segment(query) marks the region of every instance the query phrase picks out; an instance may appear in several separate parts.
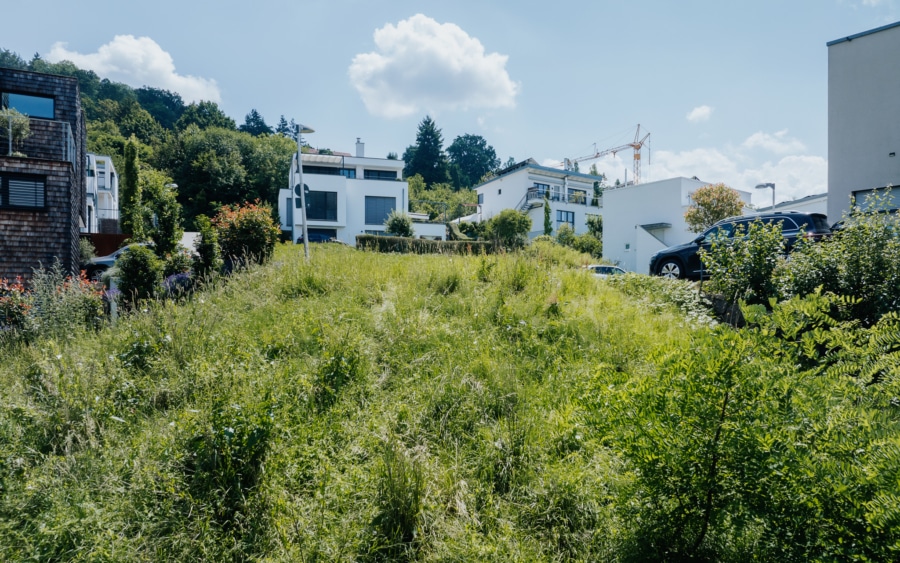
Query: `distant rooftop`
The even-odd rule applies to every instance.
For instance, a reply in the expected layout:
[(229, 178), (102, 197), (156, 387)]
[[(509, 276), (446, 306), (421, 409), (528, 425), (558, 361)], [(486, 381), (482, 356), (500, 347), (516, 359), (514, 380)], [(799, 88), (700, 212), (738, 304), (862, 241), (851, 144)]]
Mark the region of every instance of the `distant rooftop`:
[(502, 169), (497, 172), (489, 179), (473, 187), (475, 189), (487, 184), (497, 179), (523, 168), (541, 171), (550, 176), (555, 176), (559, 178), (568, 177), (580, 178), (591, 181), (598, 181), (602, 179), (601, 177), (577, 171), (567, 170), (540, 165), (532, 157)]

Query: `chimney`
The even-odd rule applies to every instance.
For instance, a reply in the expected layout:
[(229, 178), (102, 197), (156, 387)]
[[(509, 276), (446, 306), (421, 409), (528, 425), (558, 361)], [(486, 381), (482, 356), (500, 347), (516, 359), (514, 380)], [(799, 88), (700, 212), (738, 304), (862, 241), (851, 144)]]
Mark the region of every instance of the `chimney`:
[(364, 144), (365, 143), (361, 142), (360, 138), (357, 138), (356, 143), (356, 157), (360, 157), (360, 158), (364, 157)]

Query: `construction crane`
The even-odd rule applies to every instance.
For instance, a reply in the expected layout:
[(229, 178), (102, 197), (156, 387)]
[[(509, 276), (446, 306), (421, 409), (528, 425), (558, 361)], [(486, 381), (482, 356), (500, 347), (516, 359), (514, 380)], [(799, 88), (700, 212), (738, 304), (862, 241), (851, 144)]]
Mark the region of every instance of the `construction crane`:
[(641, 138), (641, 132), (640, 125), (638, 123), (634, 139), (634, 142), (611, 148), (599, 151), (595, 150), (594, 154), (584, 156), (573, 159), (564, 158), (564, 170), (574, 170), (576, 163), (588, 160), (594, 160), (610, 154), (614, 156), (618, 152), (630, 148), (634, 150), (633, 179), (633, 184), (639, 184), (641, 180), (641, 149), (651, 134), (648, 132)]

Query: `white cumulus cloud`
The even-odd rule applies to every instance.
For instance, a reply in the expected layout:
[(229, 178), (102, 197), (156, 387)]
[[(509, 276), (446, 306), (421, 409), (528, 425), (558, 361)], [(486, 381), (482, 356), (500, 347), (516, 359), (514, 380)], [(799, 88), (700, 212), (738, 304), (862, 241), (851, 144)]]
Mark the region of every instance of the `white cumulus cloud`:
[[(779, 202), (792, 200), (827, 192), (827, 160), (820, 156), (794, 154), (779, 156), (774, 160), (755, 157), (745, 143), (738, 146), (727, 146), (719, 148), (704, 147), (682, 151), (654, 150), (652, 154), (646, 151), (642, 154), (642, 178), (644, 182), (662, 180), (675, 177), (696, 177), (705, 182), (714, 183), (722, 182), (733, 188), (751, 193), (753, 202), (761, 207), (771, 205), (771, 191), (754, 189), (757, 184), (771, 182), (776, 184), (776, 198)], [(631, 151), (622, 151), (615, 156), (609, 155), (596, 161), (599, 172), (606, 174), (611, 182), (624, 178), (624, 173), (627, 168), (629, 181), (633, 179)]]
[(695, 108), (685, 116), (687, 120), (693, 122), (700, 122), (709, 120), (713, 112), (713, 108), (707, 105), (702, 105)]
[(747, 148), (760, 148), (776, 154), (786, 154), (800, 152), (804, 152), (806, 149), (805, 145), (797, 139), (788, 137), (787, 129), (771, 134), (760, 131), (755, 133), (744, 141), (743, 146)]
[(462, 110), (478, 108), (514, 107), (519, 85), (511, 79), (505, 67), (508, 57), (497, 53), (487, 53), (479, 40), (470, 36), (457, 25), (450, 23), (441, 24), (421, 13), (395, 24), (388, 24), (374, 32), (376, 51), (355, 55), (348, 71), (350, 81), (359, 93), (370, 114), (391, 118), (402, 117), (425, 111)]
[(70, 61), (80, 68), (93, 71), (104, 78), (125, 83), (134, 87), (148, 86), (177, 92), (188, 103), (204, 100), (216, 102), (221, 102), (221, 94), (215, 80), (176, 73), (173, 57), (149, 37), (135, 37), (131, 35), (116, 35), (112, 41), (100, 47), (96, 53), (83, 54), (67, 50), (65, 43), (57, 42), (45, 57), (52, 62), (66, 60)]

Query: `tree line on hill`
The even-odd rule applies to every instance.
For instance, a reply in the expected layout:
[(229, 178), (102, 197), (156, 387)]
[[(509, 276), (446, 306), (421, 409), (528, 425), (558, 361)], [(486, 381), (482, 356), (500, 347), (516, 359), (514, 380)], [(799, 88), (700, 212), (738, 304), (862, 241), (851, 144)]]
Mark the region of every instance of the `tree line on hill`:
[[(118, 171), (125, 172), (125, 148), (128, 141), (135, 142), (144, 192), (161, 193), (165, 187), (174, 188), (189, 226), (197, 215), (213, 215), (220, 206), (258, 200), (277, 206), (277, 191), (287, 184), (290, 161), (296, 150), (296, 123), (281, 116), (275, 126), (270, 126), (256, 109), (251, 109), (240, 126), (212, 101), (186, 103), (178, 93), (148, 86), (136, 88), (101, 77), (68, 61), (50, 63), (36, 53), (29, 62), (13, 51), (0, 48), (0, 67), (69, 76), (77, 78), (87, 123), (87, 147), (90, 152), (111, 156)], [(425, 211), (434, 217), (456, 215), (466, 209), (461, 203), (474, 203), (474, 193), (463, 193), (499, 167), (500, 162), (493, 148), (481, 136), (465, 134), (457, 137), (445, 151), (441, 132), (429, 116), (419, 126), (415, 144), (406, 148), (404, 175), (407, 179), (420, 175), (425, 182), (415, 184), (422, 201), (414, 203), (409, 211)], [(320, 153), (331, 154), (330, 149), (318, 149)], [(390, 153), (387, 158), (397, 158), (397, 153)], [(303, 150), (313, 150), (306, 144)]]

